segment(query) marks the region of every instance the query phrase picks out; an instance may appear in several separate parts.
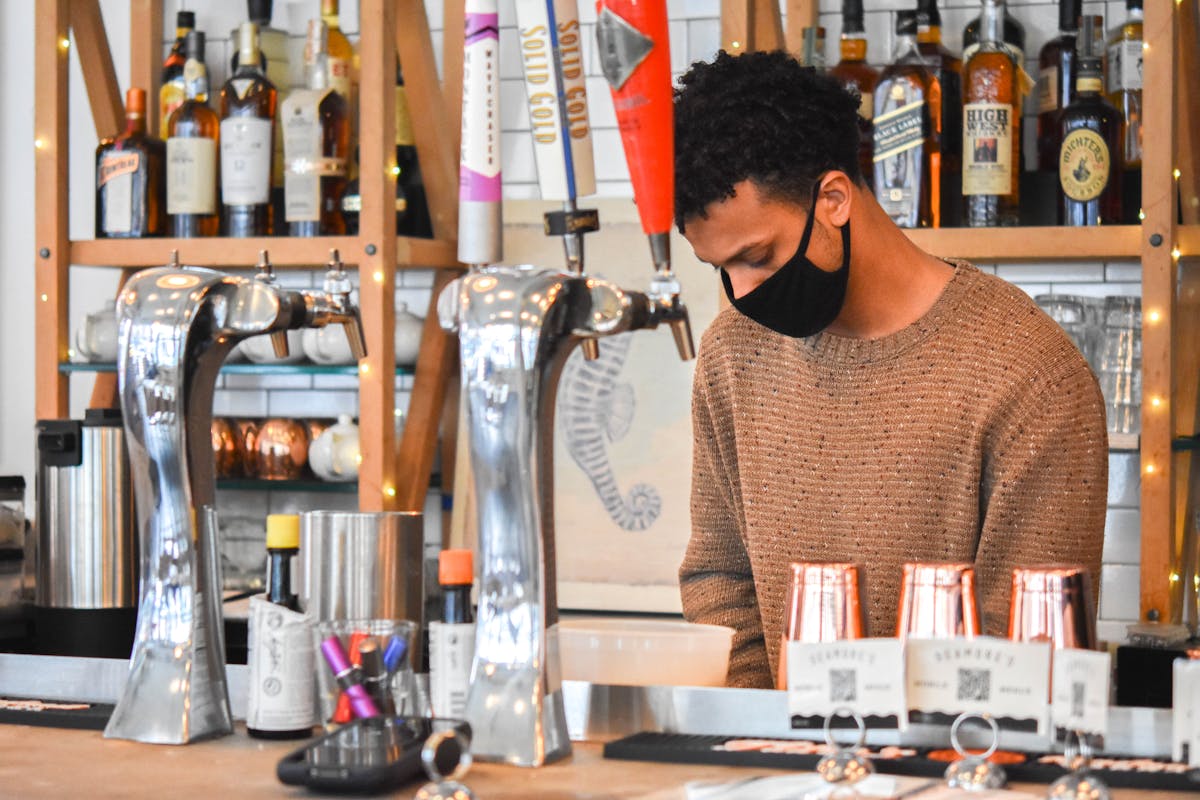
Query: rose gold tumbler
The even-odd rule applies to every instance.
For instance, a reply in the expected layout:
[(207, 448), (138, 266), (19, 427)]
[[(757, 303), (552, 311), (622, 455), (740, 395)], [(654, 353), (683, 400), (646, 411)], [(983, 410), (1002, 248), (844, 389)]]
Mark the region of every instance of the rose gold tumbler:
[(934, 639), (971, 638), (982, 634), (975, 584), (974, 566), (967, 563), (908, 563), (904, 565), (898, 612), (897, 637), (903, 640), (907, 638)]
[(1014, 641), (1050, 641), (1055, 649), (1069, 648), (1092, 649), (1096, 648), (1095, 615), (1089, 575), (1084, 567), (1069, 565), (1056, 565), (1014, 569), (1009, 624), (1009, 638)]
[(786, 605), (776, 685), (780, 689), (787, 689), (787, 665), (786, 658), (788, 641), (823, 642), (862, 638), (866, 635), (863, 608), (860, 601), (863, 579), (860, 567), (852, 563), (825, 563), (795, 562), (790, 565), (790, 581), (786, 597)]

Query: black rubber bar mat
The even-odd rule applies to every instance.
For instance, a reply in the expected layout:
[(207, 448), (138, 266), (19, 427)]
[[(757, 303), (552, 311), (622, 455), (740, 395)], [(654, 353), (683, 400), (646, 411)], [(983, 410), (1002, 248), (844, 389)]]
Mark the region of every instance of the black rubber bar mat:
[[(610, 759), (737, 766), (799, 770), (814, 770), (823, 753), (817, 750), (824, 746), (815, 742), (702, 735), (671, 734), (644, 732), (604, 744), (603, 756)], [(1107, 756), (1093, 760), (1092, 772), (1113, 788), (1154, 789), (1200, 793), (1200, 769), (1164, 760)], [(944, 750), (917, 749), (904, 747), (867, 748), (877, 773), (911, 776), (940, 777), (954, 756)], [(1002, 752), (997, 754), (1011, 782), (1050, 783), (1067, 773), (1060, 755)]]
[(45, 727), (87, 730), (103, 730), (112, 714), (115, 706), (108, 704), (72, 703), (66, 702), (0, 698), (0, 724), (15, 724)]

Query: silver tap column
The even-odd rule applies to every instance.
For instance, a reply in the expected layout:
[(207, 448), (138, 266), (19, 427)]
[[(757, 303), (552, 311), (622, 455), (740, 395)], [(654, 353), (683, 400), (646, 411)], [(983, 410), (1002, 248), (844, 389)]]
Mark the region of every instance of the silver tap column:
[(200, 268), (173, 265), (141, 271), (128, 281), (117, 304), (120, 329), (119, 384), (139, 526), (141, 575), (137, 626), (128, 679), (104, 736), (154, 743), (180, 744), (233, 731), (225, 675), (211, 433), (212, 401), (217, 373), (228, 352), (243, 338), (295, 328), (343, 323), (357, 358), (365, 355), (357, 310), (349, 301), (349, 283), (335, 259), (323, 292), (286, 291), (265, 280), (247, 279)]

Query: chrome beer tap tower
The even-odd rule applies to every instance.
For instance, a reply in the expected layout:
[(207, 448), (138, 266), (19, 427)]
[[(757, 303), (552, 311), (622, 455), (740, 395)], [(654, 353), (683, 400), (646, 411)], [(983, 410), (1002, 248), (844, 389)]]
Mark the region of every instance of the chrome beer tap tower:
[[(669, 236), (672, 203), (672, 116), (665, 1), (647, 5), (643, 0), (602, 0), (611, 36), (626, 38), (599, 44), (616, 68), (610, 77), (626, 141), (644, 230), (650, 235), (654, 276), (648, 292), (631, 291), (583, 271), (582, 233), (594, 227), (595, 212), (575, 210), (573, 188), (563, 196), (549, 197), (542, 179), (544, 199), (563, 199), (567, 210), (547, 216), (547, 232), (564, 235), (568, 270), (496, 265), (500, 258), (499, 211), (491, 213), (492, 227), (460, 216), (459, 259), (473, 268), (441, 292), (437, 309), (442, 327), (459, 335), (462, 392), (474, 490), (480, 571), (474, 661), (465, 715), (471, 726), (474, 758), (537, 767), (571, 752), (560, 684), (555, 625), (557, 618), (553, 493), (553, 441), (556, 388), (564, 365), (577, 344), (593, 358), (599, 338), (669, 324), (682, 359), (694, 356), (689, 318), (669, 263)], [(471, 210), (488, 198), (499, 205), (499, 179), (484, 140), (491, 126), (485, 118), (470, 116), (494, 107), (487, 85), (465, 84), (460, 201)], [(483, 56), (471, 48), (496, 26), (495, 2), (468, 0), (466, 61), (478, 76), (496, 74), (473, 63)], [(560, 142), (565, 151), (573, 138), (562, 112), (566, 92), (560, 54), (555, 54)], [(630, 140), (640, 140), (659, 157), (635, 165)], [(518, 0), (518, 16), (546, 11), (552, 5)], [(547, 94), (530, 89), (530, 103), (548, 103)], [(629, 36), (641, 36), (642, 48), (625, 46)], [(565, 174), (572, 174), (571, 157), (566, 153)], [(547, 19), (542, 29), (560, 29)], [(647, 27), (646, 14), (658, 21)]]
[(322, 291), (290, 290), (276, 286), (265, 251), (261, 255), (258, 274), (252, 279), (180, 264), (173, 253), (171, 265), (140, 271), (129, 280), (118, 299), (120, 343), (119, 383), (139, 525), (141, 575), (137, 625), (128, 679), (104, 736), (153, 743), (180, 744), (233, 731), (225, 674), (211, 429), (213, 396), (217, 374), (226, 356), (241, 339), (270, 333), (277, 355), (287, 355), (287, 329), (342, 324), (357, 360), (366, 356), (359, 311), (350, 300), (352, 285), (334, 250)]

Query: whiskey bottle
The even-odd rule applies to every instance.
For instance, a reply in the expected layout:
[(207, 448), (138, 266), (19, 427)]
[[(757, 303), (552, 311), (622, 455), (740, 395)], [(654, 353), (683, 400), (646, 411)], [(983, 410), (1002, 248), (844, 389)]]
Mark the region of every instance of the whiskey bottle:
[(339, 17), (339, 0), (321, 0), (321, 16), (329, 28), (328, 43), (330, 86), (347, 100), (350, 123), (351, 136), (356, 142), (358, 138), (358, 91), (359, 65), (357, 53), (341, 29)]
[(187, 34), (195, 29), (195, 13), (190, 11), (178, 11), (177, 15), (176, 30), (176, 39), (164, 63), (159, 96), (159, 137), (166, 140), (168, 134), (167, 127), (170, 114), (186, 100), (186, 89), (183, 69), (186, 61), (185, 42)]
[(273, 155), (273, 141), (277, 95), (275, 88), (262, 72), (256, 25), (247, 21), (239, 29), (239, 64), (237, 70), (222, 88), (220, 96), (220, 162), (222, 205), (222, 226), (227, 236), (241, 237), (269, 235), (272, 227), (270, 196)]
[(414, 130), (401, 65), (397, 61), (395, 91), (395, 153), (397, 170), (397, 233), (404, 236), (429, 238), (433, 236), (430, 214), (416, 147)]
[(875, 196), (886, 213), (900, 227), (937, 227), (940, 223), (940, 156), (937, 138), (934, 134), (932, 115), (940, 102), (941, 88), (934, 74), (919, 51), (916, 39), (916, 11), (903, 10), (896, 13), (896, 47), (892, 64), (883, 70), (874, 94), (873, 164)]
[(802, 46), (800, 62), (803, 66), (811, 67), (819, 71), (825, 71), (827, 64), (825, 52), (826, 33), (824, 27), (816, 26), (811, 26), (802, 28)]
[(1075, 55), (1077, 34), (1079, 30), (1082, 0), (1059, 0), (1059, 35), (1045, 44), (1039, 54), (1039, 68), (1035, 90), (1037, 125), (1038, 170), (1056, 170), (1059, 150), (1059, 116), (1062, 110), (1071, 104), (1076, 77)]
[[(1026, 42), (1026, 33), (1023, 24), (1005, 8), (1003, 16), (1001, 41), (1012, 51), (1018, 65), (1023, 64)], [(962, 39), (963, 45), (963, 53), (962, 58), (964, 65), (981, 44), (982, 18), (982, 13), (967, 24), (964, 28)]]
[(867, 41), (864, 28), (862, 0), (843, 0), (842, 11), (843, 22), (840, 40), (840, 61), (830, 71), (848, 90), (860, 96), (859, 117), (859, 164), (863, 179), (869, 186), (873, 186), (872, 140), (873, 134), (874, 92), (879, 79), (879, 72), (867, 64)]
[(207, 105), (209, 84), (205, 62), (205, 35), (197, 30), (186, 35), (184, 76), (187, 100), (172, 113), (169, 120), (166, 147), (166, 200), (171, 235), (177, 237), (215, 236), (220, 231), (217, 201), (217, 159), (220, 122), (216, 113)]
[(1124, 174), (1125, 191), (1124, 204), (1126, 222), (1136, 223), (1141, 204), (1142, 129), (1143, 0), (1126, 0), (1127, 20), (1110, 35), (1108, 46), (1108, 78), (1107, 93), (1108, 99), (1122, 115), (1125, 123), (1120, 158)]
[(940, 227), (957, 227), (962, 225), (962, 163), (962, 62), (942, 44), (940, 14), (936, 0), (919, 0), (917, 14), (917, 35), (918, 49), (930, 66), (941, 89), (940, 102), (929, 108), (935, 136), (938, 140), (940, 159)]
[(285, 152), (285, 214), (291, 236), (339, 235), (345, 233), (345, 224), (338, 208), (346, 182), (349, 143), (347, 100), (330, 87), (327, 59), (327, 26), (321, 18), (309, 21), (305, 51), (306, 89), (293, 92), (283, 104), (280, 116)]
[(1019, 166), (1021, 99), (1018, 88), (1018, 64), (1012, 50), (1001, 40), (1005, 0), (984, 0), (979, 47), (967, 61), (964, 73), (963, 164), (963, 193), (966, 198), (967, 224), (972, 227), (1008, 226), (1019, 224)]
[(1123, 130), (1121, 114), (1103, 95), (1103, 73), (1102, 50), (1097, 46), (1096, 33), (1102, 31), (1100, 17), (1084, 16), (1077, 54), (1077, 79), (1073, 101), (1062, 113), (1060, 119), (1060, 152), (1057, 165), (1061, 190), (1061, 215), (1063, 224), (1077, 226), (1121, 223), (1122, 219), (1121, 172), (1120, 154)]
[(95, 232), (96, 238), (131, 238), (162, 235), (165, 229), (164, 196), (164, 166), (165, 149), (162, 141), (147, 134), (146, 109), (146, 91), (139, 88), (130, 88), (126, 94), (126, 128), (120, 135), (101, 140), (96, 151), (96, 170), (97, 178)]

